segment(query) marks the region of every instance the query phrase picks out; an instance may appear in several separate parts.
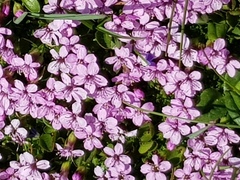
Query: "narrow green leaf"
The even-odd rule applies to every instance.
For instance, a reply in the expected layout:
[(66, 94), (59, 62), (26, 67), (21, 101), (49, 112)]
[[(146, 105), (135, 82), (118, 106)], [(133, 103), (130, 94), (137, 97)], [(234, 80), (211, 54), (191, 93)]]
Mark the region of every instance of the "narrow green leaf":
[(37, 18), (39, 19), (54, 20), (58, 19), (63, 20), (89, 20), (102, 19), (108, 17), (105, 15), (97, 15), (81, 14), (41, 14), (35, 13), (31, 13), (27, 16)]
[(138, 40), (139, 39), (144, 39), (140, 37), (123, 36), (118, 34), (114, 32), (108, 30), (103, 27), (98, 26), (96, 29), (99, 31), (104, 32), (102, 33), (107, 33), (108, 34), (119, 38), (128, 39)]
[(199, 130), (194, 133), (191, 134), (187, 136), (188, 138), (192, 139), (196, 137), (197, 137), (203, 133), (213, 125), (209, 125)]
[(91, 30), (95, 29), (94, 28), (94, 23), (90, 20), (81, 20), (81, 23)]
[(240, 113), (240, 96), (236, 93), (234, 91), (230, 91), (230, 95), (231, 95), (234, 101), (234, 102), (236, 105)]
[(20, 24), (25, 18), (28, 14), (28, 12), (24, 12), (20, 17), (16, 18), (13, 22), (16, 24)]
[(115, 45), (112, 40), (112, 36), (108, 34), (100, 32), (101, 31), (97, 31), (95, 34), (95, 38), (97, 42), (102, 48), (107, 49), (112, 49), (116, 46)]
[(234, 16), (239, 16), (240, 15), (240, 11), (238, 10), (232, 10), (234, 11), (229, 11), (230, 14)]

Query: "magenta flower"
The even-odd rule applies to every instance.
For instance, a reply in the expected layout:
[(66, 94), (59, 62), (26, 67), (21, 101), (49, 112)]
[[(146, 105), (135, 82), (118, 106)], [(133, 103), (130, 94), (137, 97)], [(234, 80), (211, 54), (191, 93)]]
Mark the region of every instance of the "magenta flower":
[(38, 75), (36, 69), (37, 68), (41, 67), (39, 66), (41, 65), (37, 62), (33, 62), (32, 56), (28, 54), (25, 54), (24, 59), (25, 62), (22, 68), (22, 70), (24, 74), (27, 79), (27, 80), (32, 81), (37, 79)]
[(121, 47), (120, 49), (116, 48), (114, 49), (115, 51), (116, 56), (106, 58), (105, 61), (108, 65), (109, 64), (113, 65), (113, 71), (118, 72), (121, 68), (125, 66), (129, 68), (129, 69), (133, 69), (133, 63), (132, 63), (134, 56), (135, 55), (131, 54), (129, 48), (127, 48)]
[(208, 145), (212, 146), (216, 145), (222, 147), (228, 145), (230, 143), (234, 143), (236, 144), (240, 142), (240, 137), (232, 130), (230, 130), (226, 128), (212, 127), (214, 128), (209, 129), (207, 133), (205, 134), (207, 134), (204, 138), (205, 143)]
[(123, 154), (123, 145), (119, 143), (117, 143), (113, 149), (109, 147), (105, 147), (103, 150), (109, 157), (105, 160), (104, 164), (109, 168), (111, 167), (115, 167), (121, 169), (125, 169), (125, 166), (129, 165), (131, 162), (131, 160), (129, 156)]
[(48, 2), (49, 4), (43, 6), (43, 11), (46, 13), (54, 13), (52, 12), (58, 13), (62, 13), (63, 11), (64, 10), (60, 7), (59, 2), (58, 0), (49, 0)]
[(57, 45), (59, 45), (59, 39), (62, 38), (62, 34), (58, 31), (61, 27), (63, 23), (59, 20), (54, 20), (54, 21), (48, 24), (48, 27), (36, 30), (34, 33), (34, 35), (35, 37), (40, 39), (43, 44), (46, 44), (50, 46), (54, 44)]
[(201, 82), (198, 81), (201, 79), (201, 73), (197, 71), (192, 71), (194, 72), (191, 72), (185, 80), (181, 83), (180, 88), (186, 96), (191, 97), (193, 97), (196, 93), (197, 91), (201, 91), (203, 87), (202, 86)]
[(116, 119), (113, 117), (107, 117), (107, 113), (106, 111), (102, 111), (102, 112), (98, 114), (98, 119), (101, 124), (106, 132), (111, 133), (117, 133), (118, 131), (117, 127), (118, 123), (117, 119)]
[[(190, 41), (188, 37), (184, 36), (183, 47), (181, 56), (182, 55), (181, 59), (184, 66), (188, 67), (192, 67), (194, 62), (197, 62), (198, 61), (197, 56), (198, 56), (198, 52), (190, 47)], [(178, 50), (174, 53), (173, 53), (171, 57), (175, 58), (176, 60), (180, 60), (180, 50)], [(181, 38), (180, 34), (179, 36), (173, 36), (176, 37), (176, 41), (180, 43), (181, 42), (180, 38)], [(177, 32), (176, 34), (178, 34)]]
[[(211, 152), (213, 151), (209, 148), (205, 148), (201, 150), (198, 154), (201, 159), (202, 159), (203, 163), (202, 169), (204, 173), (208, 173), (207, 174), (212, 172), (213, 171), (215, 166), (217, 162), (221, 157), (221, 153), (219, 152)], [(217, 171), (217, 169), (214, 170)]]
[(178, 70), (173, 70), (171, 71), (166, 73), (166, 77), (167, 83), (163, 86), (165, 87), (163, 87), (166, 93), (168, 94), (172, 93), (179, 94), (176, 92), (180, 91), (180, 86), (183, 81), (187, 78), (187, 74), (185, 72)]
[(54, 59), (54, 61), (53, 61), (48, 65), (48, 69), (47, 70), (51, 73), (56, 75), (60, 72), (58, 71), (65, 73), (69, 73), (70, 69), (70, 65), (68, 64), (67, 63), (65, 59), (67, 56), (69, 52), (68, 52), (66, 47), (64, 46), (62, 46), (59, 51), (59, 53), (56, 52), (56, 50), (52, 49), (51, 48), (50, 52)]
[(108, 82), (106, 78), (100, 75), (98, 75), (99, 70), (99, 66), (95, 63), (90, 63), (86, 66), (80, 64), (77, 66), (78, 72), (77, 76), (74, 77), (73, 80), (74, 81), (76, 85), (84, 85), (84, 88), (89, 91), (90, 94), (93, 94), (95, 91), (97, 87), (101, 87), (106, 86)]
[(191, 99), (187, 97), (186, 98), (185, 100), (177, 99), (172, 99), (171, 102), (171, 106), (166, 106), (162, 108), (162, 112), (165, 114), (178, 117), (190, 119), (193, 119), (199, 116), (200, 116), (200, 112), (197, 109), (193, 108), (193, 103)]
[(122, 104), (123, 101), (130, 103), (132, 103), (134, 101), (134, 97), (135, 97), (134, 93), (130, 91), (128, 91), (128, 87), (122, 84), (121, 84), (117, 86), (116, 87), (116, 92), (113, 96), (111, 100), (112, 105), (113, 105), (117, 108), (119, 108)]
[[(133, 116), (132, 117), (133, 124), (137, 126), (141, 126), (143, 123), (151, 121), (151, 118), (149, 118), (148, 113), (138, 110), (135, 110), (135, 112)], [(140, 108), (150, 111), (153, 111), (154, 109), (154, 105), (150, 102), (146, 102), (148, 103), (143, 104)], [(136, 105), (139, 106), (139, 104)], [(135, 105), (134, 103), (133, 105)]]
[(186, 125), (184, 121), (183, 123), (181, 120), (167, 118), (165, 122), (159, 124), (158, 126), (159, 132), (160, 130), (163, 134), (163, 137), (170, 140), (170, 142), (176, 145), (178, 145), (180, 142), (182, 138), (182, 136), (185, 136), (189, 134), (190, 133), (190, 129), (189, 126)]
[(157, 156), (159, 155), (153, 155), (152, 158), (152, 162), (154, 163), (146, 163), (141, 166), (141, 173), (145, 174), (146, 176), (146, 180), (167, 180), (167, 176), (163, 173), (166, 172), (171, 169), (171, 164), (167, 161), (163, 161)]
[(81, 124), (81, 127), (85, 127), (87, 124), (86, 120), (84, 118), (80, 117), (79, 116), (79, 115), (81, 111), (81, 104), (78, 102), (76, 102), (72, 104), (72, 111), (66, 111), (60, 115), (59, 120), (64, 128), (67, 129), (74, 129), (75, 123)]
[(84, 148), (90, 151), (92, 151), (94, 147), (99, 149), (103, 147), (103, 146), (100, 140), (98, 139), (102, 138), (102, 133), (100, 129), (89, 125), (85, 128), (86, 136), (84, 142)]
[(80, 101), (83, 100), (87, 98), (87, 92), (82, 88), (77, 86), (77, 82), (73, 79), (70, 78), (67, 74), (63, 73), (61, 73), (61, 78), (63, 82), (60, 81), (56, 81), (54, 87), (57, 93), (58, 92), (64, 92), (63, 97), (67, 102), (71, 102), (72, 100), (73, 99), (78, 102), (82, 102)]

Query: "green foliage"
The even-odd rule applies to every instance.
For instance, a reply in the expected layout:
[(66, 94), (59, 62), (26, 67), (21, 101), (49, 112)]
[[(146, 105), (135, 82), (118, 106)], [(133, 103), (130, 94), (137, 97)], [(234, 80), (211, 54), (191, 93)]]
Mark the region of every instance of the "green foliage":
[(147, 123), (143, 125), (139, 128), (138, 132), (138, 136), (141, 142), (146, 142), (150, 141), (153, 137), (155, 133), (154, 127), (152, 123)]
[(140, 143), (140, 146), (138, 150), (140, 154), (144, 154), (148, 152), (156, 150), (156, 149), (158, 145), (155, 141), (151, 140), (152, 141), (144, 142)]
[(217, 91), (218, 90), (211, 88), (207, 88), (209, 89), (206, 89), (202, 92), (200, 96), (200, 100), (196, 106), (197, 106), (197, 108), (204, 112), (205, 111), (206, 111), (211, 107), (215, 100), (219, 98), (221, 95), (222, 94)]
[(50, 134), (43, 134), (41, 135), (39, 140), (40, 144), (40, 145), (42, 148), (44, 150), (48, 152), (52, 152), (54, 148), (55, 145), (56, 135), (57, 134), (54, 133)]
[(166, 159), (170, 161), (173, 165), (174, 164), (175, 167), (181, 163), (183, 161), (185, 149), (187, 149), (183, 146), (178, 146), (177, 148), (172, 151), (170, 151), (166, 150)]
[(38, 0), (22, 0), (24, 6), (31, 12), (35, 13), (39, 13), (41, 8), (39, 3)]
[(213, 41), (217, 39), (218, 38), (224, 38), (226, 35), (226, 33), (228, 29), (228, 25), (224, 19), (223, 21), (217, 22), (219, 23), (213, 22), (209, 22), (208, 25), (208, 35), (207, 33), (208, 40)]

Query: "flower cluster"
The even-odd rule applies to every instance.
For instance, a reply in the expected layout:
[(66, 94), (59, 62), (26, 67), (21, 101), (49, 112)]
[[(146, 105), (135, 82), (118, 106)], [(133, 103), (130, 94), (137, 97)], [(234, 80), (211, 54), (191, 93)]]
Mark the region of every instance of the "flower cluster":
[[(69, 12), (75, 12), (81, 14), (99, 14), (112, 15), (112, 19), (108, 19), (101, 24), (106, 32), (110, 31), (116, 43), (110, 51), (103, 55), (85, 44), (82, 38), (78, 33), (85, 22), (67, 19), (63, 20), (56, 19), (34, 31), (33, 36), (41, 42), (49, 52), (47, 58), (43, 56), (44, 62), (33, 51), (23, 54), (17, 53), (11, 40), (13, 32), (8, 28), (0, 27), (0, 55), (1, 59), (0, 72), (0, 139), (7, 143), (11, 140), (14, 145), (20, 146), (19, 162), (11, 159), (8, 167), (0, 173), (0, 179), (34, 179), (38, 180), (57, 179), (81, 179), (91, 167), (96, 179), (135, 179), (134, 174), (144, 177), (148, 180), (168, 179), (170, 171), (177, 179), (201, 179), (203, 175), (198, 172), (202, 170), (206, 177), (213, 177), (217, 179), (226, 178), (230, 179), (235, 167), (239, 167), (239, 159), (231, 148), (240, 142), (240, 137), (232, 130), (211, 125), (200, 136), (190, 139), (186, 136), (207, 127), (203, 124), (192, 125), (191, 121), (202, 114), (194, 105), (195, 98), (203, 89), (202, 79), (204, 75), (194, 65), (200, 65), (213, 69), (220, 75), (227, 74), (233, 78), (240, 67), (240, 62), (230, 54), (224, 39), (219, 38), (203, 49), (197, 49), (192, 45), (189, 37), (185, 34), (180, 32), (180, 25), (197, 23), (199, 14), (208, 14), (221, 9), (224, 4), (228, 4), (229, 0), (190, 1), (140, 0), (85, 0), (67, 1), (50, 0), (41, 9), (46, 13), (65, 14)], [(158, 141), (166, 142), (166, 151), (174, 151), (185, 139), (187, 145), (184, 155), (183, 167), (176, 170), (172, 169), (172, 164), (158, 151), (163, 145), (150, 146), (147, 157), (136, 161), (129, 147), (140, 146), (149, 143), (153, 143), (152, 139), (155, 130), (159, 136)], [(169, 103), (162, 106), (162, 112), (168, 117), (164, 120), (156, 121), (149, 113), (159, 108), (147, 98), (148, 94), (146, 84), (156, 83), (164, 94), (172, 98)], [(55, 161), (39, 160), (45, 154), (34, 150), (39, 143), (46, 152), (56, 152), (57, 157), (65, 162), (55, 165), (62, 168), (59, 173), (51, 165)], [(41, 135), (35, 133), (32, 138), (30, 131), (35, 128), (27, 123), (29, 119), (40, 121), (45, 126)], [(141, 134), (140, 130), (144, 125), (153, 123), (158, 128), (148, 129), (143, 133), (147, 138), (138, 138)], [(67, 139), (56, 138), (57, 133), (67, 137)], [(41, 143), (50, 137), (51, 144)], [(120, 13), (115, 13), (116, 8), (121, 8)], [(135, 168), (140, 171), (141, 175), (134, 172)], [(6, 8), (2, 8), (3, 12), (8, 15)], [(227, 166), (227, 169), (221, 169), (220, 166)], [(71, 168), (71, 160), (75, 166)], [(36, 139), (40, 140), (31, 144)]]

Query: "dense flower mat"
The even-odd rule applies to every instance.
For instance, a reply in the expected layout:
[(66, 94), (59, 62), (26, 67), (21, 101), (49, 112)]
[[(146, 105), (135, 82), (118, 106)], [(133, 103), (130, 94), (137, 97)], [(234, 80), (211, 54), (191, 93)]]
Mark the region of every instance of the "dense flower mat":
[(114, 180), (163, 180), (167, 179), (198, 180), (221, 180), (240, 179), (239, 171), (240, 163), (239, 137), (240, 119), (240, 61), (240, 3), (236, 0), (77, 0), (2, 0), (0, 16), (0, 168), (0, 180), (53, 180), (107, 179)]

